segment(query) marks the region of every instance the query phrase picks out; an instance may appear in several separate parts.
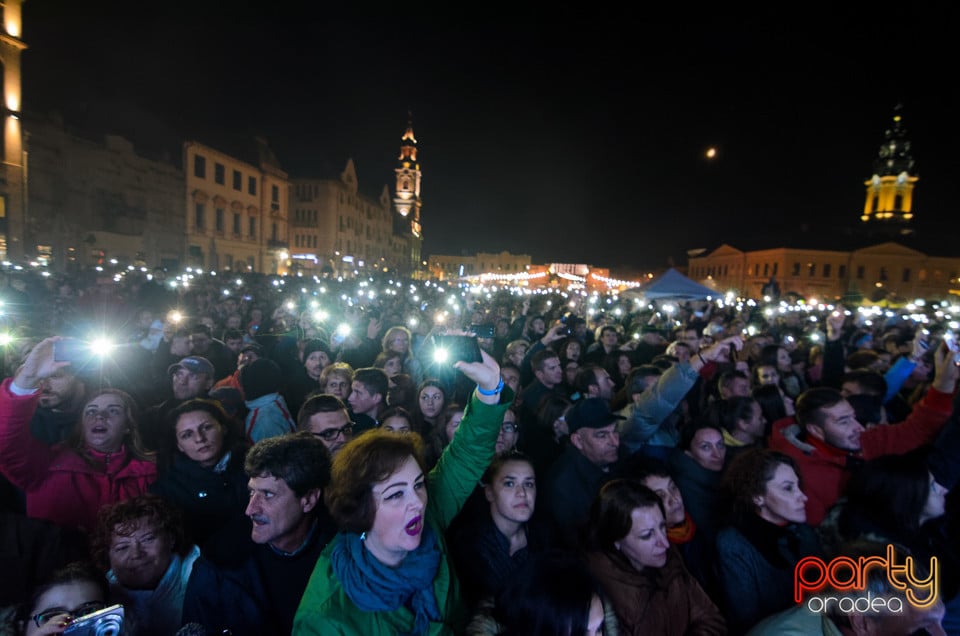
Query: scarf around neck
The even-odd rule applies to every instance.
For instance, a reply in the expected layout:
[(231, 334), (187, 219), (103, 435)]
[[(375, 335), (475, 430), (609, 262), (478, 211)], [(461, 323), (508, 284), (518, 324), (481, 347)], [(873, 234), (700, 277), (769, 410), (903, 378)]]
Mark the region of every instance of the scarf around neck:
[(668, 542), (671, 544), (683, 544), (692, 540), (695, 536), (696, 526), (689, 513), (685, 511), (685, 519), (681, 524), (668, 528), (667, 531)]
[(430, 621), (439, 621), (442, 617), (434, 594), (433, 583), (440, 565), (441, 551), (435, 534), (429, 525), (424, 525), (422, 539), (418, 548), (410, 552), (397, 567), (390, 567), (380, 562), (364, 546), (360, 534), (342, 532), (340, 539), (331, 552), (331, 565), (347, 596), (362, 611), (372, 612), (381, 611), (392, 612), (405, 605), (413, 611), (415, 618), (411, 636), (418, 636), (427, 633)]

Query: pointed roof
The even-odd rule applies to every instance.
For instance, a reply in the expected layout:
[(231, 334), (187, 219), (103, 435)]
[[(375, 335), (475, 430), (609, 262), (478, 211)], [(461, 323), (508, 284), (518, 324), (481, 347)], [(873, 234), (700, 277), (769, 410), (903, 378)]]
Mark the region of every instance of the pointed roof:
[(910, 142), (907, 138), (907, 134), (902, 115), (903, 107), (901, 103), (894, 108), (893, 125), (885, 131), (885, 139), (879, 150), (879, 156), (874, 162), (874, 174), (880, 176), (895, 176), (905, 173), (914, 177), (913, 167), (915, 163), (910, 152)]
[(686, 300), (705, 299), (709, 297), (717, 296), (717, 292), (688, 278), (675, 269), (670, 268), (660, 276), (637, 288), (625, 291), (621, 295), (629, 297), (643, 297), (649, 300), (667, 299)]
[(414, 135), (412, 124), (412, 113), (408, 111), (408, 124), (405, 132), (401, 139), (401, 146), (398, 160), (402, 165), (404, 161), (416, 163), (417, 141)]

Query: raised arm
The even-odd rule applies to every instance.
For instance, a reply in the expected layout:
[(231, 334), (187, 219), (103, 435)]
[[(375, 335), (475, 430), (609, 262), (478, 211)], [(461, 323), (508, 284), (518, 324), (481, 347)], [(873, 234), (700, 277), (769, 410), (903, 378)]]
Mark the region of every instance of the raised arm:
[(511, 389), (502, 383), (499, 367), (495, 360), (482, 350), (482, 362), (467, 363), (459, 361), (454, 366), (477, 384), (456, 434), (429, 475), (429, 502), (441, 526), (445, 529), (474, 489), (493, 457), (496, 441), (504, 413), (512, 402), (513, 396)]
[(68, 366), (70, 362), (58, 362), (54, 360), (54, 345), (61, 338), (53, 337), (42, 341), (35, 346), (12, 379), (5, 380), (0, 387), (0, 468), (5, 476), (15, 485), (26, 490), (39, 483), (46, 477), (53, 455), (49, 447), (32, 436), (28, 427), (38, 406), (40, 393), (39, 388), (41, 382), (61, 368)]

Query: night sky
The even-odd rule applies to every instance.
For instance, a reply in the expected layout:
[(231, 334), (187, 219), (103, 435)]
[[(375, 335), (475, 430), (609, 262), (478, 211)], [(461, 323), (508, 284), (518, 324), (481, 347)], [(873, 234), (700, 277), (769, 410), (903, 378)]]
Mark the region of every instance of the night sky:
[[(365, 17), (321, 11), (324, 4), (222, 2), (170, 3), (100, 2), (88, 13), (76, 2), (30, 0), (24, 4), (24, 96), (26, 112), (60, 111), (68, 122), (138, 138), (191, 136), (211, 143), (218, 133), (263, 134), (291, 176), (315, 176), (354, 158), (362, 191), (377, 197), (385, 183), (391, 185), (400, 138), (411, 110), (423, 174), (425, 254), (507, 250), (531, 255), (534, 261), (587, 262), (604, 266), (685, 264), (687, 250), (728, 243), (742, 247), (776, 246), (803, 224), (815, 237), (858, 222), (867, 180), (897, 102), (901, 102), (919, 177), (914, 203), (918, 236), (943, 235), (955, 206), (950, 194), (958, 174), (957, 89), (953, 69), (956, 22), (950, 8), (941, 14), (819, 13), (804, 4), (810, 16), (743, 14), (712, 22), (707, 14), (656, 15), (646, 12), (580, 16), (555, 8), (532, 15), (509, 11), (473, 15), (382, 13), (370, 9)], [(714, 161), (704, 158), (708, 147), (718, 148)]]

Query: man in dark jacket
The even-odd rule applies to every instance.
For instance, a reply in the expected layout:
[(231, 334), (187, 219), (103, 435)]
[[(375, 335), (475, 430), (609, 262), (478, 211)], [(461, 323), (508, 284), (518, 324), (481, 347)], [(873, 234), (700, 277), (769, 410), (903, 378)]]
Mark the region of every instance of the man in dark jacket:
[(565, 417), (570, 433), (570, 443), (564, 452), (551, 468), (545, 480), (546, 504), (565, 542), (572, 547), (576, 545), (576, 534), (581, 524), (587, 519), (592, 501), (603, 484), (612, 477), (612, 469), (618, 460), (619, 438), (617, 423), (624, 418), (611, 412), (605, 399), (599, 398), (586, 398), (575, 404)]
[(330, 480), (330, 456), (323, 442), (307, 432), (262, 439), (247, 454), (245, 468), (249, 479), (250, 501), (245, 512), (252, 523), (250, 555), (236, 567), (218, 567), (202, 556), (195, 565), (188, 586), (184, 604), (184, 624), (198, 623), (210, 634), (230, 633), (236, 636), (266, 636), (291, 634), (294, 616), (320, 553), (334, 535), (336, 528), (323, 503), (323, 492)]

